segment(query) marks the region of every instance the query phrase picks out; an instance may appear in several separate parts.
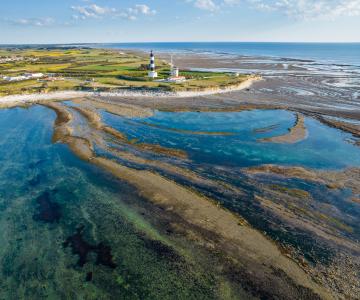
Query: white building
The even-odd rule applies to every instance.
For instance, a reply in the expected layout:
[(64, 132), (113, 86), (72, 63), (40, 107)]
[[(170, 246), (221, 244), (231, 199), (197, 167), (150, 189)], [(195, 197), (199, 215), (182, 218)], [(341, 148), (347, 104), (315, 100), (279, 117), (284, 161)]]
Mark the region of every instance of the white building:
[(33, 73), (31, 74), (30, 72), (29, 77), (29, 78), (36, 79), (43, 78), (45, 75), (42, 73)]
[(174, 66), (172, 66), (170, 73), (171, 77), (179, 77), (179, 68)]
[(173, 57), (171, 55), (170, 72), (170, 76), (171, 77), (167, 78), (167, 82), (173, 82), (178, 83), (186, 81), (186, 78), (183, 76), (179, 76), (179, 68), (174, 65), (173, 61)]
[(39, 79), (44, 77), (45, 75), (42, 73), (25, 73), (25, 74), (18, 76), (4, 76), (1, 78), (5, 81), (13, 82), (20, 81), (35, 79)]
[(3, 80), (11, 82), (20, 81), (27, 80), (28, 78), (24, 76), (3, 76)]
[(179, 75), (179, 68), (174, 65), (173, 61), (173, 57), (171, 54), (170, 70), (170, 77), (178, 77)]

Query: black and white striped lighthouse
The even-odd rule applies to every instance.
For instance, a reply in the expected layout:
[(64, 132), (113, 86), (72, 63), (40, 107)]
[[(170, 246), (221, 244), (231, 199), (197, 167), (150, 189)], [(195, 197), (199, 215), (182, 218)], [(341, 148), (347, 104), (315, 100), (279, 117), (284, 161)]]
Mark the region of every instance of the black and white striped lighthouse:
[(155, 71), (155, 57), (153, 53), (153, 51), (151, 51), (150, 56), (150, 71)]
[(156, 71), (155, 61), (155, 57), (153, 53), (153, 51), (151, 51), (150, 56), (150, 63), (149, 67), (150, 71), (149, 71), (148, 75), (150, 78), (154, 78), (158, 77), (158, 75)]

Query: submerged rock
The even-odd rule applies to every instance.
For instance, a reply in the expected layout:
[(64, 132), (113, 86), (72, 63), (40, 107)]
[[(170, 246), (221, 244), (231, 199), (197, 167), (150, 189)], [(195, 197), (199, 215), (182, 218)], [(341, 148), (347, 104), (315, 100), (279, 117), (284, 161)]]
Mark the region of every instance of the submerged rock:
[(43, 222), (50, 223), (58, 222), (62, 215), (60, 205), (52, 200), (51, 194), (48, 190), (42, 194), (36, 199), (37, 207), (37, 213), (33, 215), (34, 220)]

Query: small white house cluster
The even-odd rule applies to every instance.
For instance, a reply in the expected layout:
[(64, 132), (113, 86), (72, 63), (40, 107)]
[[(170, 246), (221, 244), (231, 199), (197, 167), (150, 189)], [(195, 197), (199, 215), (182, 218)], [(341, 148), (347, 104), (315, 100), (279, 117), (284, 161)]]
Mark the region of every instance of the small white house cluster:
[(31, 62), (39, 61), (38, 60), (38, 58), (34, 58), (18, 56), (5, 56), (1, 57), (0, 58), (0, 64), (12, 62), (24, 61), (25, 60)]
[(0, 63), (6, 63), (10, 62), (23, 61), (24, 59), (23, 57), (13, 56), (11, 57), (0, 57)]
[(45, 75), (42, 73), (25, 73), (25, 74), (17, 76), (4, 76), (1, 78), (5, 81), (13, 82), (17, 81), (21, 81), (35, 79), (40, 79), (44, 77)]

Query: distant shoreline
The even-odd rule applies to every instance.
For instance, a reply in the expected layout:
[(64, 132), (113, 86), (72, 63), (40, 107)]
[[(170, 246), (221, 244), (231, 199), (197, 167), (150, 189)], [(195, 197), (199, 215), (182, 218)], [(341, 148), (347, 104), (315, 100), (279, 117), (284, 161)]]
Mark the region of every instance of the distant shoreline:
[(125, 89), (112, 92), (96, 92), (74, 91), (71, 90), (54, 92), (37, 94), (24, 94), (4, 96), (0, 97), (0, 107), (9, 107), (24, 104), (35, 103), (39, 101), (66, 100), (83, 97), (119, 97), (142, 98), (151, 98), (155, 97), (168, 98), (180, 98), (199, 97), (209, 95), (219, 94), (246, 89), (250, 87), (253, 83), (263, 79), (259, 76), (250, 76), (249, 78), (237, 85), (223, 88), (215, 88), (197, 91), (170, 92), (164, 91), (140, 90)]

